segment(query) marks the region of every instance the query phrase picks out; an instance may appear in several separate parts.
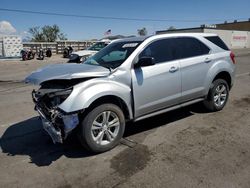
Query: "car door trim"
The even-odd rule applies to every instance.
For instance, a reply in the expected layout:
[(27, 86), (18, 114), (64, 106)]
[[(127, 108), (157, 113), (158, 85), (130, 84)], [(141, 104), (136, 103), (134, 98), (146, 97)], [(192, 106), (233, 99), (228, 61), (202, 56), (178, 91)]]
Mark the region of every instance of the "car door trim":
[(204, 100), (204, 98), (199, 98), (197, 99), (193, 99), (195, 100), (188, 101), (184, 103), (172, 106), (173, 107), (168, 107), (154, 112), (144, 115), (134, 119), (133, 121), (135, 122), (138, 121), (154, 116), (170, 111), (183, 107), (196, 103), (200, 102)]

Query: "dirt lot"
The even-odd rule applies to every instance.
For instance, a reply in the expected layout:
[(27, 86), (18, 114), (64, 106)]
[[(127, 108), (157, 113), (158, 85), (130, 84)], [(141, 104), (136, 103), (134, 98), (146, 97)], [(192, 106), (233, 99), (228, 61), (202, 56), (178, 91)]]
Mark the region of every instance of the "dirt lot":
[(237, 57), (237, 78), (231, 93), (229, 102), (223, 111), (215, 113), (205, 113), (199, 104), (188, 107), (135, 123), (129, 123), (126, 129), (125, 136), (120, 145), (111, 151), (97, 155), (92, 155), (83, 149), (73, 135), (64, 145), (53, 145), (50, 138), (45, 134), (41, 127), (41, 123), (33, 109), (30, 93), (33, 87), (21, 82), (28, 73), (42, 66), (57, 63), (62, 63), (67, 61), (57, 56), (41, 61), (36, 60), (24, 62), (20, 61), (6, 61), (0, 60), (0, 163), (0, 187), (103, 187), (221, 187), (249, 187), (250, 183), (250, 76), (250, 50), (236, 51)]

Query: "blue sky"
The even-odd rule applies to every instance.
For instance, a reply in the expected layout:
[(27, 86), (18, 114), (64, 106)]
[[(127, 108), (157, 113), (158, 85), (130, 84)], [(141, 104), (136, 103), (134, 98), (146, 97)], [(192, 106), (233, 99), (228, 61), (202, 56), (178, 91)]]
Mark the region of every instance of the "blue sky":
[[(242, 18), (250, 19), (250, 0), (245, 0), (232, 1), (230, 0), (176, 0), (172, 1), (160, 0), (156, 1), (148, 0), (112, 0), (59, 0), (44, 0), (40, 1), (28, 0), (1, 0), (0, 8), (17, 9), (45, 12), (85, 15), (100, 16), (138, 18), (161, 19), (188, 20), (224, 20)], [(111, 20), (106, 20), (83, 18), (78, 18), (54, 16), (39, 15), (0, 11), (0, 21), (8, 21), (16, 29), (18, 33), (23, 33), (31, 27), (56, 24), (60, 26), (61, 30), (66, 34), (69, 39), (74, 39), (78, 40), (98, 38), (97, 39), (104, 37), (104, 32), (111, 28), (112, 32), (112, 35), (120, 34), (125, 35), (136, 35), (138, 28), (146, 27), (148, 31), (148, 34), (152, 34), (157, 30), (161, 30), (166, 29), (171, 26), (175, 26), (176, 28), (195, 27), (199, 26), (202, 24), (211, 24), (221, 22), (223, 21), (189, 22), (174, 22), (164, 21), (160, 22), (146, 21), (133, 21)]]

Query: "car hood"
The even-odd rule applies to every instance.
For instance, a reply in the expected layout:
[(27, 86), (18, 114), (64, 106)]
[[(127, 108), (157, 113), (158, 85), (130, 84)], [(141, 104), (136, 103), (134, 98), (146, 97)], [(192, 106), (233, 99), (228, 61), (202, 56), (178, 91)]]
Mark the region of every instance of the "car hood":
[(30, 75), (25, 78), (25, 82), (27, 83), (31, 83), (37, 85), (41, 84), (43, 82), (50, 80), (62, 80), (66, 79), (67, 80), (80, 78), (97, 77), (109, 76), (110, 72), (108, 69), (101, 66), (84, 64), (56, 64), (58, 65), (53, 65), (47, 66), (36, 71), (31, 73)]
[(93, 55), (96, 53), (97, 53), (97, 51), (89, 50), (83, 50), (75, 52), (74, 52), (71, 54), (75, 54), (79, 56)]

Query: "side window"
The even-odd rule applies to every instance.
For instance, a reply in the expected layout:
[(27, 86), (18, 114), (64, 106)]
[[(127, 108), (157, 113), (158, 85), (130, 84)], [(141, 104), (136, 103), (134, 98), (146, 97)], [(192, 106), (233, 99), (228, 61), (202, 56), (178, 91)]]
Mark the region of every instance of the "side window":
[(208, 54), (210, 50), (207, 46), (197, 39), (189, 37), (183, 37), (179, 38), (176, 38), (176, 44), (178, 49), (177, 52), (177, 56), (180, 58), (186, 58), (198, 56)]
[(100, 50), (103, 48), (104, 48), (104, 43), (99, 43), (95, 48), (95, 50), (99, 51)]
[(152, 57), (155, 59), (155, 63), (160, 63), (168, 61), (171, 61), (176, 59), (174, 56), (174, 43), (173, 39), (162, 39), (157, 41), (156, 41), (150, 44), (143, 50), (139, 56), (139, 58), (144, 57)]
[(88, 49), (91, 50), (99, 51), (106, 46), (105, 43), (101, 42), (99, 42), (95, 44)]
[(204, 55), (209, 53), (210, 52), (210, 48), (209, 48), (203, 43), (199, 41), (201, 50), (201, 55)]
[(210, 37), (205, 37), (206, 39), (218, 46), (223, 49), (228, 51), (229, 50), (225, 43), (217, 36), (212, 36)]

